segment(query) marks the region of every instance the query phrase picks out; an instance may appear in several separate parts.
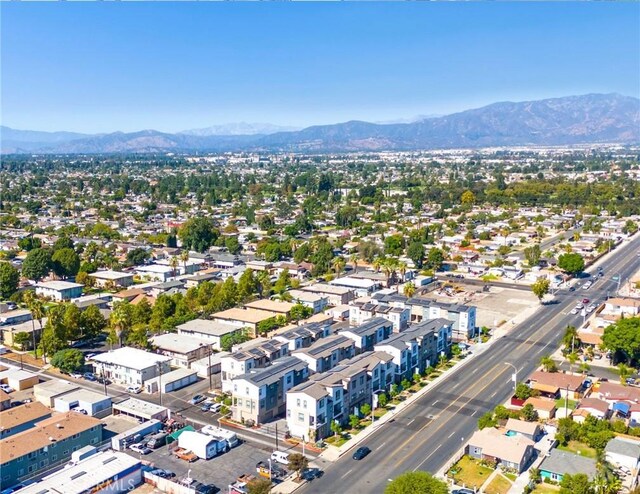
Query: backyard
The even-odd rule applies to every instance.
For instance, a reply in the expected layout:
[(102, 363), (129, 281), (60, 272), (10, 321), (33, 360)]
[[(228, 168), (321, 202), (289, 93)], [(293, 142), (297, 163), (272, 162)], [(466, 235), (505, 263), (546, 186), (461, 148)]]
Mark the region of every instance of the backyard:
[(449, 470), (448, 475), (449, 477), (453, 478), (456, 484), (469, 488), (480, 488), (487, 479), (493, 470), (486, 466), (481, 465), (479, 461), (465, 455)]
[(558, 449), (574, 453), (589, 458), (596, 458), (596, 450), (590, 447), (586, 444), (578, 441), (570, 440), (566, 446), (560, 445), (559, 444)]

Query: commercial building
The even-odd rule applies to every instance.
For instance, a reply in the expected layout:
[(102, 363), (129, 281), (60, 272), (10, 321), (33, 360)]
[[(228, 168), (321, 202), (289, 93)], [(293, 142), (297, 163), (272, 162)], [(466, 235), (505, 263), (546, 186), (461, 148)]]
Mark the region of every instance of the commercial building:
[(54, 407), (57, 412), (65, 412), (74, 410), (83, 412), (90, 416), (103, 418), (111, 413), (112, 400), (109, 396), (86, 389), (77, 389), (54, 399)]
[(21, 494), (81, 494), (103, 492), (107, 492), (111, 494), (116, 494), (129, 491), (143, 482), (142, 465), (141, 461), (125, 453), (110, 451), (96, 452), (96, 453), (70, 467), (60, 470), (35, 483), (21, 489)]
[(87, 445), (99, 445), (102, 440), (102, 431), (103, 425), (98, 419), (75, 412), (69, 412), (54, 416), (39, 422), (32, 428), (9, 437), (0, 441), (0, 488), (4, 489), (12, 486), (24, 479), (33, 476), (52, 465), (59, 464), (69, 460), (73, 452)]
[(80, 297), (83, 291), (84, 285), (65, 281), (49, 281), (47, 282), (40, 282), (36, 284), (36, 294), (43, 297), (49, 298), (56, 301), (71, 300), (69, 299)]
[(55, 399), (76, 390), (80, 389), (80, 386), (74, 383), (61, 379), (50, 379), (52, 380), (45, 381), (34, 386), (34, 399), (47, 407), (52, 408), (55, 406)]
[(191, 363), (209, 355), (211, 352), (211, 346), (206, 342), (198, 338), (174, 333), (167, 333), (152, 337), (150, 340), (154, 347), (162, 354), (171, 358), (171, 364), (178, 367), (189, 368)]
[(251, 421), (255, 424), (261, 424), (285, 413), (287, 391), (308, 378), (309, 374), (308, 364), (294, 357), (288, 356), (278, 360), (268, 367), (238, 376), (232, 380), (232, 403), (231, 410), (233, 419), (240, 422)]
[(145, 401), (132, 397), (113, 405), (113, 414), (116, 415), (120, 414), (135, 418), (139, 420), (146, 421), (155, 420), (161, 422), (169, 418), (170, 418), (170, 410), (166, 407)]
[(29, 389), (39, 383), (39, 375), (32, 372), (13, 367), (0, 370), (0, 384), (7, 384), (15, 390), (22, 390)]
[(137, 385), (141, 386), (144, 382), (155, 377), (159, 374), (164, 374), (170, 370), (170, 365), (171, 357), (160, 355), (145, 351), (128, 347), (123, 347), (118, 349), (95, 356), (92, 360), (96, 373), (108, 378), (113, 381), (123, 385)]

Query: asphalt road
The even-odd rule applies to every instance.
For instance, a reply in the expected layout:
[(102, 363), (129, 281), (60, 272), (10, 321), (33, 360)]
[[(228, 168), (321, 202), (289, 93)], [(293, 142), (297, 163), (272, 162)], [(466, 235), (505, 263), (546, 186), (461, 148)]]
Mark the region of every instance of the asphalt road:
[(548, 305), (511, 330), (509, 334), (497, 341), (483, 353), (476, 356), (474, 361), (452, 373), (447, 381), (433, 388), (411, 406), (400, 412), (393, 422), (389, 422), (373, 433), (361, 444), (372, 448), (372, 454), (360, 461), (352, 460), (350, 451), (336, 462), (323, 464), (325, 475), (302, 489), (305, 494), (338, 492), (358, 494), (381, 493), (389, 481), (405, 471), (423, 470), (435, 473), (462, 447), (476, 429), (478, 417), (509, 398), (513, 388), (511, 377), (513, 369), (504, 362), (513, 363), (518, 369), (518, 381), (523, 380), (538, 366), (541, 357), (552, 353), (558, 346), (567, 325), (579, 325), (582, 321), (581, 315), (571, 315), (570, 311), (577, 300), (586, 296), (593, 300), (604, 300), (609, 292), (614, 293), (618, 283), (610, 278), (619, 272), (624, 282), (640, 265), (636, 252), (640, 247), (640, 235), (630, 242), (622, 245), (612, 257), (601, 263), (605, 276), (594, 284), (589, 290), (559, 291), (554, 304)]

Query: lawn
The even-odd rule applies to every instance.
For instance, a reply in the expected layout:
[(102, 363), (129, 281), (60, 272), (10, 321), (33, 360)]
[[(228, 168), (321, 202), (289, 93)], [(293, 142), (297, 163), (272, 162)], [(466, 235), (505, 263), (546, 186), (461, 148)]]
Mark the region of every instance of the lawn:
[(536, 487), (532, 493), (533, 494), (558, 494), (559, 492), (559, 487), (543, 483), (539, 483)]
[[(560, 399), (556, 400), (556, 405), (557, 409), (564, 409), (565, 407), (565, 398), (558, 398)], [(577, 402), (572, 400), (568, 400), (567, 405), (569, 410), (572, 410), (576, 408)]]
[(341, 446), (349, 440), (349, 436), (345, 434), (342, 434), (338, 436), (332, 436), (328, 438), (325, 439), (325, 442), (334, 446), (339, 447)]
[(565, 446), (559, 445), (558, 449), (578, 454), (585, 457), (590, 458), (596, 458), (596, 450), (590, 447), (584, 443), (577, 441), (571, 441)]
[(449, 473), (458, 485), (463, 485), (469, 488), (480, 488), (486, 480), (493, 470), (488, 467), (480, 465), (479, 462), (473, 459), (468, 456), (464, 456), (450, 469)]
[(509, 490), (511, 488), (512, 484), (508, 479), (499, 474), (497, 474), (484, 491), (487, 494), (506, 494)]

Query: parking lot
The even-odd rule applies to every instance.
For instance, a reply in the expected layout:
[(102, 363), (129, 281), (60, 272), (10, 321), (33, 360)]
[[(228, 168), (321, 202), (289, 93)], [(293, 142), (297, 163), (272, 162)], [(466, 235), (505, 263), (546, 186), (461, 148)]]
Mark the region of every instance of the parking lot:
[(239, 476), (246, 474), (257, 476), (256, 464), (261, 461), (266, 462), (273, 450), (267, 447), (258, 444), (243, 442), (238, 446), (223, 454), (209, 460), (199, 459), (192, 463), (176, 458), (170, 451), (170, 445), (160, 448), (147, 455), (141, 456), (127, 449), (128, 453), (135, 457), (152, 463), (153, 467), (169, 470), (175, 473), (178, 480), (188, 476), (205, 484), (214, 485), (223, 492), (228, 492), (228, 485), (236, 481)]

